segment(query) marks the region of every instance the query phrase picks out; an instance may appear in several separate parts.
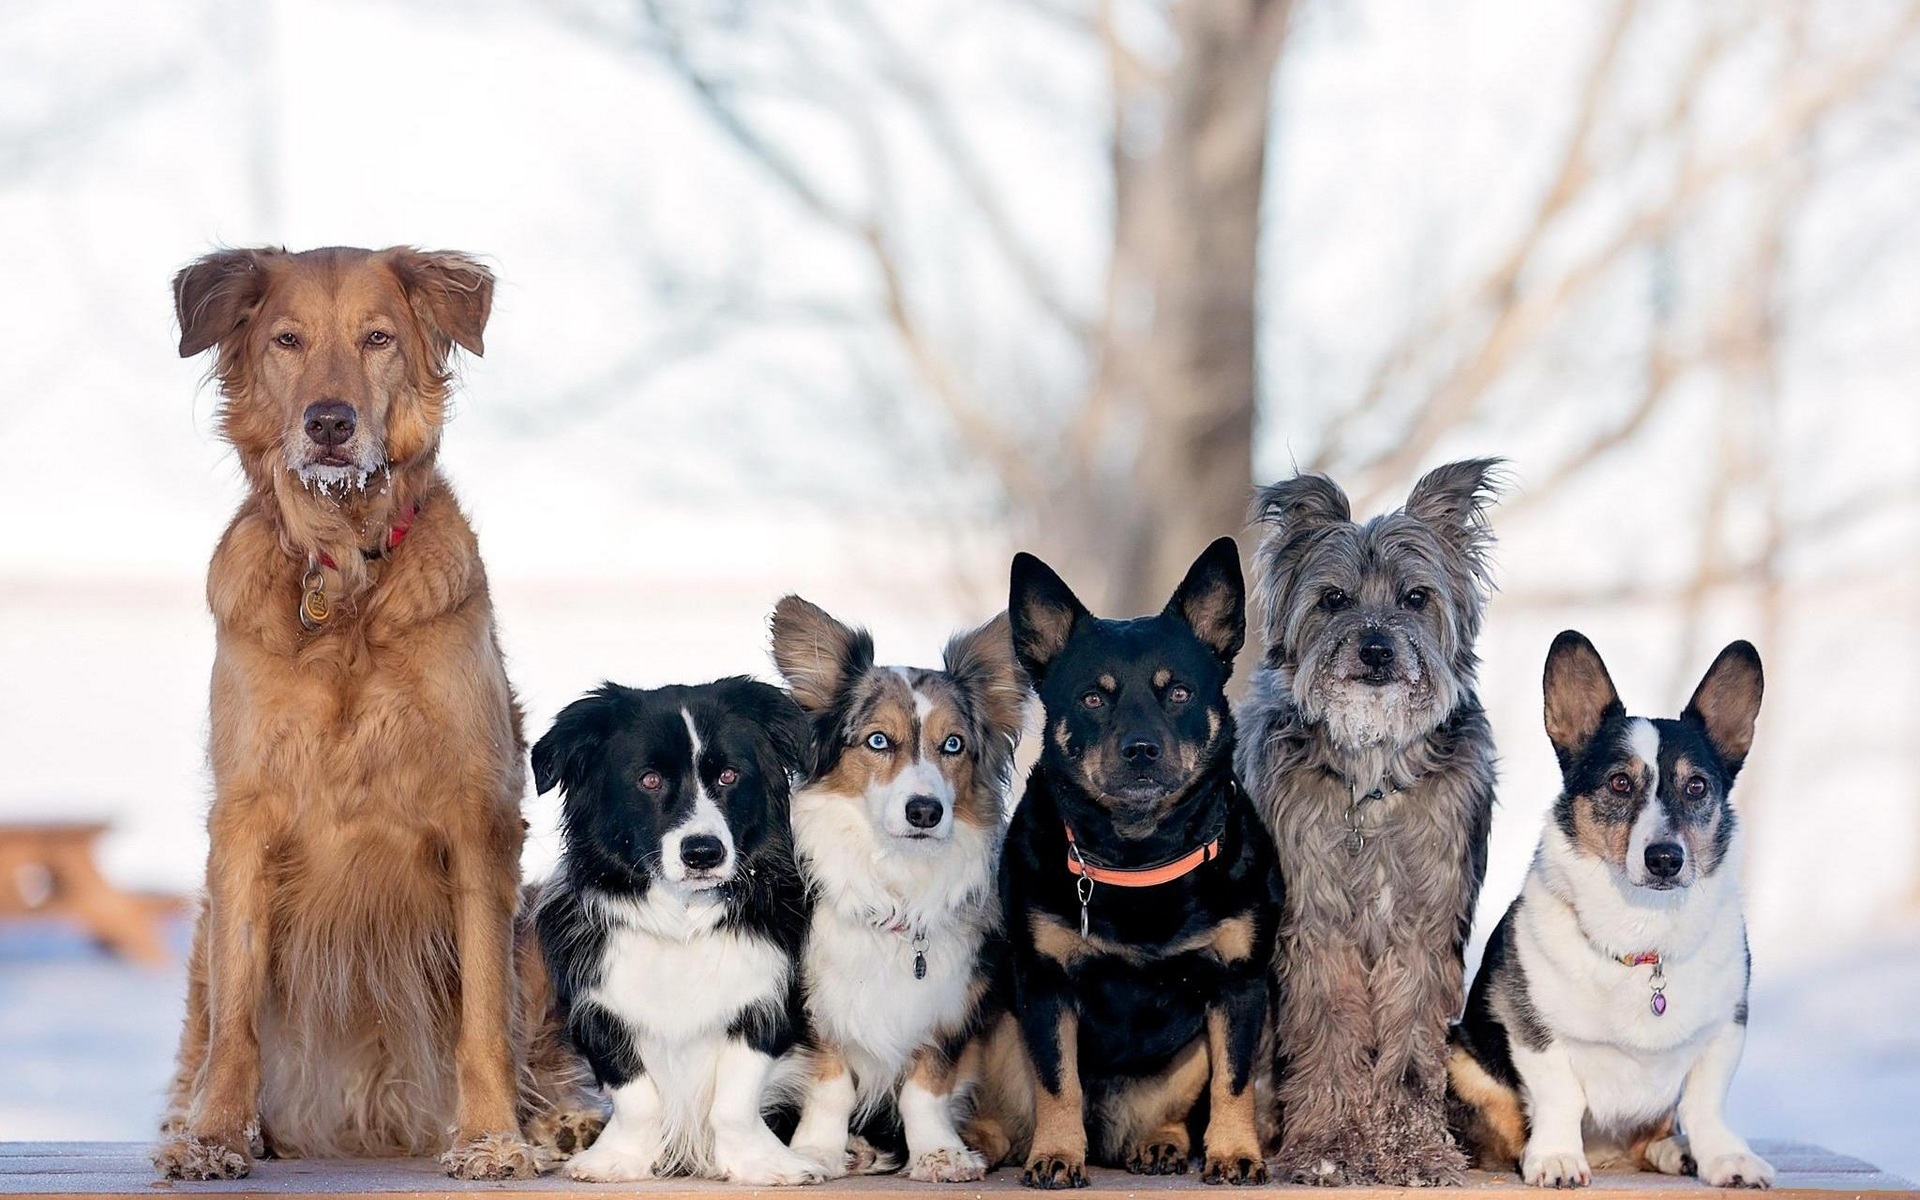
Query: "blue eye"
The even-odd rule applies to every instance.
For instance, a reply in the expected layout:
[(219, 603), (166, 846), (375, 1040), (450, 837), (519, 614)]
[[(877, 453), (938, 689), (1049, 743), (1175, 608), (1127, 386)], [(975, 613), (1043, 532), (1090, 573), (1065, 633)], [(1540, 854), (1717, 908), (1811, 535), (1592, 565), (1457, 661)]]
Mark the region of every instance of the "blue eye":
[(958, 735), (949, 735), (941, 745), (940, 749), (944, 754), (951, 755), (959, 754), (963, 748), (964, 744), (962, 738)]
[(866, 743), (871, 749), (884, 752), (892, 748), (892, 742), (884, 732), (875, 731), (868, 736)]

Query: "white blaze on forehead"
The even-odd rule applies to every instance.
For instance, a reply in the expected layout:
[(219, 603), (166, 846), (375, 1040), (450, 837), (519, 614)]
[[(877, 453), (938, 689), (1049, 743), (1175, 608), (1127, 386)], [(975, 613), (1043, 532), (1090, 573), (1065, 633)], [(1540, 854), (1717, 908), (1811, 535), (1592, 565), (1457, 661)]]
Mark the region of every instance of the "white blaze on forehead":
[(1627, 742), (1631, 753), (1640, 758), (1650, 771), (1657, 775), (1659, 758), (1659, 738), (1657, 730), (1649, 719), (1643, 718), (1631, 718), (1627, 726)]
[(687, 869), (680, 857), (680, 847), (687, 838), (702, 835), (718, 837), (724, 849), (724, 857), (717, 870), (719, 880), (730, 879), (734, 862), (734, 842), (724, 814), (700, 777), (699, 768), (703, 745), (690, 710), (683, 707), (682, 714), (690, 739), (695, 789), (695, 803), (685, 819), (664, 834), (661, 839), (663, 872), (670, 881), (679, 882), (685, 880)]

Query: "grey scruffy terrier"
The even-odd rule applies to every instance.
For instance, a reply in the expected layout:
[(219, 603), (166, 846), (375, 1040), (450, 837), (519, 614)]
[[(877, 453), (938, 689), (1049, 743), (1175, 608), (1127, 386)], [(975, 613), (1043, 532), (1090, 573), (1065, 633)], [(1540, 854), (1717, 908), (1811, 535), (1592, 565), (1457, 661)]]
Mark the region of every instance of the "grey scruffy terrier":
[(1486, 864), (1495, 778), (1491, 730), (1474, 690), (1475, 646), (1490, 585), (1488, 507), (1502, 490), (1498, 459), (1442, 465), (1417, 482), (1403, 509), (1356, 524), (1346, 494), (1325, 476), (1304, 475), (1270, 486), (1258, 495), (1253, 518), (1269, 527), (1255, 558), (1256, 597), (1267, 645), (1240, 717), (1240, 773), (1275, 837), (1287, 890), (1279, 954), (1280, 1178), (1302, 1183), (1457, 1184), (1467, 1164), (1448, 1131), (1445, 1107), (1447, 1028), (1462, 1004), (1463, 949)]

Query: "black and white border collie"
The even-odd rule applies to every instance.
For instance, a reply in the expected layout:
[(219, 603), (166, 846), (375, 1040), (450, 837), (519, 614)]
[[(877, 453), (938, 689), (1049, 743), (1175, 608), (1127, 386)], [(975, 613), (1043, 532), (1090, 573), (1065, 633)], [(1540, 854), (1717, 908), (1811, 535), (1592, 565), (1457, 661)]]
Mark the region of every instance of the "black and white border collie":
[(742, 677), (704, 685), (638, 690), (607, 684), (565, 708), (531, 752), (537, 788), (563, 788), (563, 860), (539, 901), (537, 929), (570, 1037), (612, 1100), (612, 1116), (596, 1143), (567, 1162), (568, 1176), (591, 1181), (636, 1181), (664, 1174), (691, 1174), (761, 1185), (818, 1182), (821, 1169), (780, 1142), (762, 1115), (798, 1082), (801, 1061), (791, 1054), (799, 1015), (799, 956), (807, 922), (806, 899), (790, 843), (790, 778), (805, 762), (806, 719), (785, 692)]
[(796, 845), (814, 906), (803, 966), (813, 1068), (793, 1146), (835, 1176), (865, 1167), (866, 1152), (849, 1153), (850, 1130), (897, 1107), (912, 1178), (930, 1181), (977, 1181), (989, 1165), (961, 1139), (954, 1110), (959, 1054), (980, 1015), (988, 981), (980, 949), (999, 917), (994, 885), (1012, 764), (1027, 694), (1004, 615), (950, 640), (941, 670), (876, 665), (872, 639), (795, 595), (781, 600), (772, 618), (773, 657), (813, 724), (814, 769), (793, 800)]
[(1594, 1166), (1617, 1165), (1697, 1176), (1715, 1186), (1769, 1187), (1775, 1172), (1723, 1118), (1724, 1101), (1744, 1045), (1750, 966), (1740, 892), (1740, 835), (1729, 792), (1750, 748), (1763, 687), (1760, 657), (1746, 641), (1732, 643), (1715, 659), (1678, 720), (1628, 716), (1598, 653), (1586, 638), (1569, 630), (1554, 641), (1545, 670), (1545, 723), (1563, 773), (1563, 787), (1524, 887), (1491, 937), (1459, 1027), (1449, 1071), (1459, 1129), (1481, 1166), (1517, 1167), (1529, 1185), (1563, 1187), (1589, 1184)]

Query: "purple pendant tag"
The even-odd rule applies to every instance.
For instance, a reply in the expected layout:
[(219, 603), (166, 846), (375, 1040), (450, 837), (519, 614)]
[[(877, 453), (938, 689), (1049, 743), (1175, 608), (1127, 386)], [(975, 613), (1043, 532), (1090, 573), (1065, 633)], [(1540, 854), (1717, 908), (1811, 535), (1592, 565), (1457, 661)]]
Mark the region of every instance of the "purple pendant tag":
[(1662, 1016), (1666, 1012), (1667, 1002), (1663, 992), (1656, 991), (1651, 998), (1651, 1010), (1655, 1016)]

